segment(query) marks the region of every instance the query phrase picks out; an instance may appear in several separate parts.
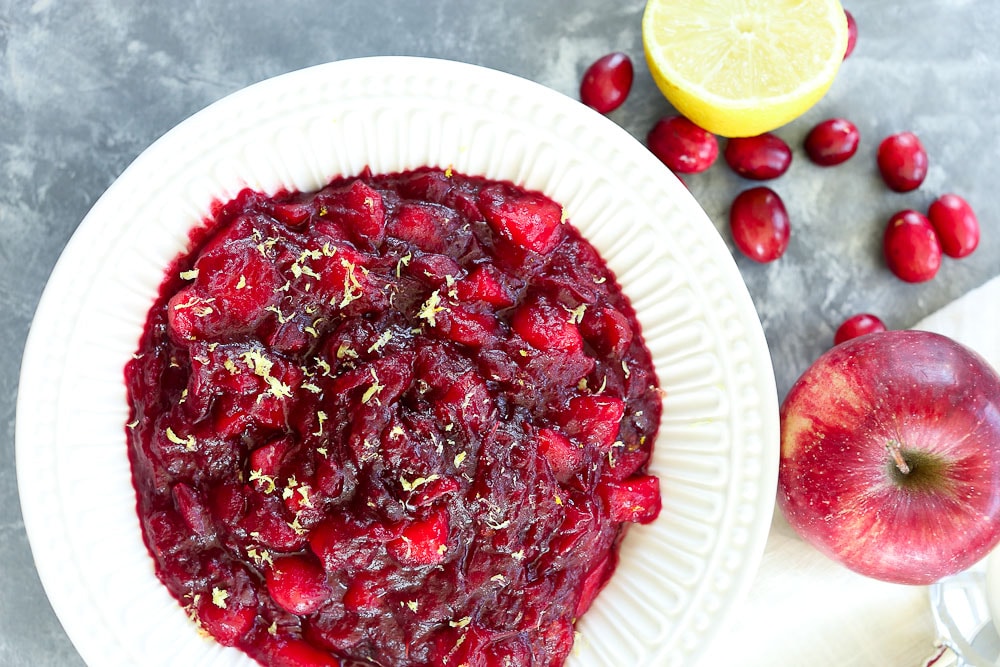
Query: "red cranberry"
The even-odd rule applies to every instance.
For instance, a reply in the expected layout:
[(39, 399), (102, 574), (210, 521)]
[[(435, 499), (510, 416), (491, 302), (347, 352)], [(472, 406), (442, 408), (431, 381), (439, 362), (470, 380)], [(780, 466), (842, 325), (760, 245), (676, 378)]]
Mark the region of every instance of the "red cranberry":
[(607, 113), (619, 107), (625, 100), (629, 93), (633, 80), (633, 64), (628, 55), (615, 51), (600, 58), (588, 67), (581, 82), (580, 93), (580, 101), (601, 113)]
[(928, 170), (928, 156), (917, 136), (911, 132), (903, 132), (886, 137), (878, 147), (877, 157), (878, 169), (889, 188), (897, 192), (906, 192), (916, 189), (923, 182)]
[(728, 140), (724, 154), (724, 158), (734, 172), (745, 178), (755, 180), (766, 180), (779, 177), (787, 171), (791, 163), (792, 153), (787, 143), (774, 134), (766, 133), (754, 137), (740, 138), (732, 138)]
[(898, 277), (907, 282), (924, 282), (934, 277), (939, 269), (942, 261), (942, 250), (936, 233), (929, 220), (919, 212), (911, 210), (896, 212), (890, 219), (886, 228), (884, 238), (884, 252), (890, 270)]
[(945, 194), (934, 201), (929, 207), (928, 216), (931, 224), (936, 232), (944, 253), (955, 258), (961, 258), (969, 255), (976, 249), (980, 236), (980, 229), (976, 215), (968, 203), (960, 196), (953, 194)]
[(833, 118), (821, 122), (812, 128), (805, 140), (804, 147), (811, 161), (820, 166), (832, 166), (840, 164), (851, 158), (855, 153), (858, 147), (860, 136), (857, 127), (851, 122), (845, 119)]
[(294, 555), (276, 559), (271, 568), (267, 570), (265, 577), (267, 589), (276, 603), (291, 614), (311, 614), (324, 604), (330, 595), (324, 571), (320, 563), (314, 557)]
[(866, 313), (861, 313), (853, 316), (844, 321), (836, 331), (834, 337), (834, 344), (838, 345), (843, 342), (866, 334), (886, 331), (887, 328), (880, 318), (872, 314)]
[(848, 11), (844, 10), (847, 21), (848, 33), (848, 40), (844, 56), (844, 59), (851, 55), (856, 45), (858, 34), (858, 30), (856, 22), (852, 14)]
[(772, 189), (761, 186), (741, 192), (732, 203), (730, 211), (730, 225), (735, 244), (746, 256), (755, 261), (763, 263), (778, 259), (786, 250), (790, 235), (790, 223), (786, 209), (780, 197)]
[(650, 131), (647, 137), (648, 148), (674, 172), (685, 173), (697, 173), (708, 169), (718, 156), (718, 145), (715, 135), (701, 128), (683, 116), (671, 116), (659, 120)]

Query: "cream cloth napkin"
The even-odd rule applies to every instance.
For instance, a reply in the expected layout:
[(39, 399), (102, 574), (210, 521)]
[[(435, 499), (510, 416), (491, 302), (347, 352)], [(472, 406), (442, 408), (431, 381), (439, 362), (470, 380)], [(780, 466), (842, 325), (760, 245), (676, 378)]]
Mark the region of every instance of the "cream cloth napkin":
[[(936, 636), (927, 588), (889, 584), (858, 575), (830, 560), (799, 538), (776, 508), (760, 569), (743, 604), (733, 610), (700, 663), (700, 667), (735, 666), (746, 667), (851, 667), (920, 666), (936, 652)], [(912, 327), (944, 334), (975, 350), (1000, 370), (1000, 276), (922, 320)]]

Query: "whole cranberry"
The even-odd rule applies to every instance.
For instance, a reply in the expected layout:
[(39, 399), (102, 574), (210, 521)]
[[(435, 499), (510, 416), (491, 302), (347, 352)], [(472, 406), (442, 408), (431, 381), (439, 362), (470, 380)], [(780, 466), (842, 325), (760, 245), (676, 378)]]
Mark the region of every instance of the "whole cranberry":
[(955, 258), (962, 258), (972, 253), (978, 245), (980, 234), (980, 227), (976, 216), (970, 205), (960, 196), (953, 194), (944, 194), (929, 206), (928, 217), (937, 235), (944, 253)]
[(911, 132), (901, 132), (885, 138), (881, 143), (877, 152), (878, 169), (889, 188), (897, 192), (907, 192), (918, 188), (928, 173), (928, 156), (918, 137)]
[(849, 318), (842, 323), (835, 333), (834, 338), (834, 345), (837, 345), (847, 340), (871, 333), (881, 332), (886, 331), (887, 328), (880, 318), (872, 314), (866, 313), (860, 313)]
[(582, 79), (580, 89), (580, 98), (583, 103), (602, 113), (607, 113), (619, 107), (628, 96), (633, 80), (633, 64), (628, 55), (615, 51), (600, 58), (589, 66)]
[(790, 224), (787, 211), (779, 195), (769, 188), (762, 186), (742, 191), (734, 200), (730, 209), (730, 226), (734, 241), (739, 250), (752, 260), (763, 263), (774, 261), (783, 255), (788, 245), (790, 236)]
[(845, 9), (844, 12), (846, 17), (848, 30), (848, 38), (847, 45), (845, 50), (844, 59), (851, 55), (856, 45), (858, 34), (858, 30), (856, 22), (852, 14)]
[(914, 283), (927, 281), (934, 277), (939, 270), (942, 260), (942, 250), (936, 233), (927, 217), (914, 210), (904, 210), (893, 215), (888, 222), (883, 239), (883, 248), (888, 266), (895, 275), (904, 281)]
[(671, 116), (660, 119), (648, 133), (647, 142), (649, 149), (674, 172), (683, 173), (697, 173), (706, 170), (714, 163), (719, 151), (716, 137), (711, 133), (701, 128), (683, 116)]
[(744, 138), (732, 138), (728, 140), (724, 154), (725, 160), (735, 173), (745, 178), (755, 180), (766, 180), (776, 178), (786, 172), (792, 160), (792, 152), (787, 143), (779, 137), (769, 132), (757, 136)]
[(860, 137), (858, 129), (853, 123), (845, 119), (833, 118), (821, 122), (812, 128), (805, 139), (804, 146), (807, 154), (811, 161), (820, 166), (832, 166), (840, 164), (851, 158), (857, 150)]

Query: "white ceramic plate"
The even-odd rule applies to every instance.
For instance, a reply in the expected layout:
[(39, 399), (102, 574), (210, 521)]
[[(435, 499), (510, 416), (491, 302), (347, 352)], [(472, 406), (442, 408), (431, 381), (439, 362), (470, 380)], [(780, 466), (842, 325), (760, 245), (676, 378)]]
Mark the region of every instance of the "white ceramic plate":
[(617, 574), (582, 621), (570, 667), (690, 665), (746, 591), (758, 565), (772, 515), (778, 460), (777, 398), (769, 354), (756, 312), (724, 241), (690, 194), (645, 148), (614, 123), (559, 93), (507, 74), (449, 61), (387, 57), (336, 62), (284, 75), (239, 91), (186, 120), (151, 146), (112, 185), (80, 225), (54, 269), (35, 316), (23, 359), (16, 428), (16, 462), (23, 514), (38, 570), (52, 605), (77, 649), (89, 665), (249, 665), (245, 655), (202, 638), (156, 578), (141, 538), (124, 437), (127, 416), (123, 369), (134, 349), (167, 264), (187, 247), (189, 229), (208, 214), (210, 206), (247, 186), (268, 192), (318, 189), (335, 175), (354, 175), (367, 165), (378, 174), (431, 165), (513, 182), (543, 192), (563, 204), (571, 219), (603, 254), (635, 306), (667, 399), (651, 470), (662, 478), (663, 512), (655, 524), (634, 528), (625, 541)]

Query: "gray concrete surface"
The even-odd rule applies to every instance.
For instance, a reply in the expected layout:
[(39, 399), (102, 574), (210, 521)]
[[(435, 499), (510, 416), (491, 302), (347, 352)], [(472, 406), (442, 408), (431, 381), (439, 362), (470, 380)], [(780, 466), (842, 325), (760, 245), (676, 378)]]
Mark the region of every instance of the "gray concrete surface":
[[(637, 66), (632, 96), (612, 117), (640, 140), (659, 117), (672, 112), (651, 81), (642, 54), (640, 23), (643, 0), (508, 0), (486, 4), (453, 0), (285, 0), (191, 0), (174, 3), (121, 0), (0, 0), (0, 431), (0, 664), (11, 667), (82, 664), (49, 606), (36, 573), (20, 513), (14, 469), (14, 418), (20, 357), (32, 315), (49, 272), (80, 220), (116, 176), (150, 143), (193, 112), (250, 83), (305, 66), (352, 57), (382, 54), (426, 55), (466, 61), (514, 73), (574, 96), (583, 70), (594, 58), (616, 49), (631, 54)], [(784, 198), (792, 220), (792, 241), (785, 258), (767, 266), (736, 257), (760, 315), (770, 345), (780, 395), (830, 342), (835, 328), (845, 317), (862, 310), (877, 313), (894, 329), (907, 326), (999, 273), (1000, 89), (1000, 4), (992, 0), (847, 0), (860, 26), (860, 41), (827, 96), (810, 113), (776, 132), (795, 148), (791, 171), (771, 185)], [(899, 208), (925, 209), (937, 194), (951, 191), (965, 196), (977, 210), (984, 231), (980, 248), (967, 260), (947, 260), (934, 282), (914, 286), (895, 280), (880, 257), (884, 221)], [(929, 151), (932, 169), (920, 190), (905, 195), (890, 193), (879, 181), (873, 155), (881, 137), (900, 130), (915, 130)], [(800, 146), (812, 124), (832, 116), (849, 117), (860, 127), (862, 138), (857, 156), (841, 167), (825, 170), (809, 164)], [(709, 172), (684, 178), (728, 242), (728, 202), (750, 183), (734, 176), (720, 160)]]

